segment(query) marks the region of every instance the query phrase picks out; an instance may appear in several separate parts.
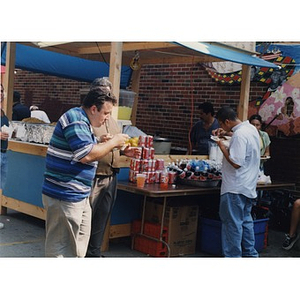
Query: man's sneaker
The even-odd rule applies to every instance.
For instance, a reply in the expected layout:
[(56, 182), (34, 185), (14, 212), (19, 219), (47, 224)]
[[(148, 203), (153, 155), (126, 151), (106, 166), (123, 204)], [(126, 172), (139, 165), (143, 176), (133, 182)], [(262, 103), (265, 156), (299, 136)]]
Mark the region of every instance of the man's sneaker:
[(284, 242), (282, 246), (282, 248), (286, 250), (290, 250), (294, 245), (299, 238), (299, 236), (297, 233), (292, 237), (291, 238), (289, 234), (285, 234), (286, 237)]

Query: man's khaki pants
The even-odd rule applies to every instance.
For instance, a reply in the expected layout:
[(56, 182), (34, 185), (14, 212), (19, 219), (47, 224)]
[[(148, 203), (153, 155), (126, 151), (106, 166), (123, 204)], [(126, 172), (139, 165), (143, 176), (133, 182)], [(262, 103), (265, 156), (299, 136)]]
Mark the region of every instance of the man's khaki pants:
[(85, 257), (91, 230), (91, 209), (88, 197), (79, 202), (69, 202), (49, 197), (43, 194), (43, 205), (47, 212), (46, 221), (46, 230), (45, 253), (45, 257)]

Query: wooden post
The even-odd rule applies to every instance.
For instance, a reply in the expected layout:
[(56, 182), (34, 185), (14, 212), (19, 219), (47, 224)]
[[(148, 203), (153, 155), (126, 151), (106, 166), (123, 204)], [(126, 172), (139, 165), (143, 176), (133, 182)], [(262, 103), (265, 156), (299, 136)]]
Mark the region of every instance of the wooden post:
[(121, 42), (112, 42), (111, 45), (110, 59), (109, 80), (111, 81), (112, 85), (112, 90), (113, 94), (117, 97), (118, 101), (117, 105), (113, 109), (112, 116), (116, 121), (118, 118), (118, 110), (119, 100), (120, 88), (120, 84), (122, 57), (122, 51), (123, 43)]
[(7, 213), (7, 207), (6, 207), (3, 205), (1, 204), (4, 204), (4, 197), (2, 193), (2, 189), (0, 189), (0, 215), (6, 215)]
[(16, 47), (16, 43), (8, 42), (7, 41), (6, 58), (6, 68), (4, 80), (4, 89), (6, 93), (7, 97), (6, 96), (6, 101), (4, 101), (4, 110), (6, 113), (7, 117), (11, 120), (12, 116), (13, 98), (14, 77), (15, 63)]
[(135, 126), (136, 124), (136, 116), (137, 112), (138, 98), (140, 81), (141, 67), (137, 70), (133, 71), (132, 78), (132, 91), (134, 91), (136, 93), (132, 109), (131, 120), (132, 125)]
[[(242, 65), (242, 78), (240, 94), (240, 101), (238, 107), (238, 116), (240, 120), (244, 121), (248, 119), (249, 96), (250, 92), (251, 69), (251, 66), (246, 65)], [(255, 52), (255, 47), (256, 43), (254, 42), (248, 42), (240, 44), (243, 46), (240, 48), (250, 51)], [(239, 48), (240, 43), (236, 43), (232, 45)]]
[(246, 65), (242, 65), (242, 78), (240, 96), (240, 101), (238, 107), (238, 118), (243, 121), (247, 120), (248, 118), (249, 95), (250, 91), (250, 86), (251, 70), (251, 66)]
[[(120, 85), (121, 77), (122, 55), (122, 51), (123, 43), (121, 42), (112, 42), (111, 45), (110, 59), (109, 80), (111, 81), (112, 85), (112, 92), (116, 97), (118, 101), (116, 106), (113, 109), (112, 116), (116, 121), (118, 118), (118, 107), (119, 103)], [(101, 251), (108, 251), (109, 247), (109, 241), (110, 223), (110, 219), (109, 217), (105, 231), (102, 244)]]

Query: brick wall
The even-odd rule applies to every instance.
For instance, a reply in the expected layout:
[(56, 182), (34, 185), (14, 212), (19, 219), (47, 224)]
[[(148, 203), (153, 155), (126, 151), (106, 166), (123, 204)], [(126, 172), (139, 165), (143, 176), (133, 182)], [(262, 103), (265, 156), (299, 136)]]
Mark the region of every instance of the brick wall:
[[(237, 106), (240, 98), (240, 85), (232, 86), (225, 86), (215, 82), (207, 73), (203, 67), (199, 66), (192, 66), (180, 64), (172, 65), (153, 65), (143, 66), (141, 73), (138, 108), (137, 123), (138, 127), (149, 134), (153, 135), (157, 132), (160, 132), (162, 137), (166, 137), (172, 139), (172, 146), (183, 147), (188, 147), (188, 134), (191, 124), (194, 124), (199, 118), (197, 106), (204, 101), (211, 101), (214, 105), (216, 111), (223, 105), (228, 105)], [(254, 100), (263, 96), (267, 87), (263, 84), (259, 83), (251, 83), (250, 100)], [(194, 107), (194, 115), (191, 121), (191, 112)]]
[[(151, 65), (143, 66), (141, 73), (137, 121), (137, 127), (149, 134), (160, 132), (162, 137), (170, 138), (174, 147), (188, 147), (188, 134), (190, 125), (195, 123), (198, 118), (197, 107), (202, 101), (212, 101), (217, 111), (223, 104), (237, 106), (240, 96), (240, 86), (226, 86), (215, 82), (201, 66), (194, 66), (179, 64), (171, 65)], [(89, 83), (81, 82), (19, 70), (15, 76), (15, 89), (20, 92), (26, 105), (36, 104), (46, 111), (52, 121), (56, 121), (62, 113), (72, 106), (77, 106), (80, 101), (80, 90), (89, 87)], [(289, 181), (296, 182), (298, 191), (300, 188), (300, 147), (300, 140), (294, 137), (289, 138), (272, 138), (271, 149), (271, 159), (266, 165), (266, 174), (271, 176), (271, 180)], [(251, 101), (263, 96), (267, 88), (264, 84), (251, 82), (250, 94), (249, 115), (256, 112)], [(192, 99), (194, 103), (194, 118), (191, 122)]]
[(80, 89), (89, 87), (89, 83), (82, 82), (41, 74), (31, 72), (22, 70), (17, 70), (15, 77), (15, 81), (14, 90), (21, 92), (21, 99), (28, 107), (34, 104), (39, 106), (39, 108), (46, 111), (51, 121), (53, 122), (57, 121), (60, 116), (71, 107), (78, 106), (80, 103)]
[[(188, 133), (190, 128), (198, 119), (198, 105), (204, 101), (211, 101), (217, 110), (223, 105), (231, 105), (236, 107), (239, 101), (240, 95), (240, 85), (232, 86), (225, 86), (215, 82), (200, 65), (194, 66), (183, 64), (174, 64), (170, 65), (149, 65), (143, 66), (141, 73), (139, 98), (137, 120), (137, 127), (148, 134), (153, 135), (158, 131), (162, 137), (170, 138), (172, 141), (172, 146), (188, 148)], [(87, 83), (19, 70), (18, 70), (15, 76), (15, 89), (21, 93), (22, 99), (27, 106), (34, 104), (38, 105), (42, 109), (46, 111), (51, 121), (56, 121), (62, 113), (71, 107), (79, 105), (80, 101), (80, 89), (89, 87), (89, 83)], [(254, 100), (263, 96), (266, 89), (265, 84), (255, 83), (251, 83), (250, 100)], [(194, 115), (191, 121), (191, 111), (194, 106)]]

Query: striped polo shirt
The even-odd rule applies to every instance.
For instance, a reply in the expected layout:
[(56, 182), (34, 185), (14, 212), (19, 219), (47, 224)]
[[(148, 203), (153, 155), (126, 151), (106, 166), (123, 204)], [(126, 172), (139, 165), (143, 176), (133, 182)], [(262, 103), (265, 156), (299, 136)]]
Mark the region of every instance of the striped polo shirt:
[(93, 162), (84, 164), (79, 161), (88, 154), (91, 150), (96, 141), (91, 125), (86, 114), (82, 108), (77, 107), (71, 109), (62, 115), (58, 121), (48, 147), (46, 159), (46, 170), (44, 174), (44, 180), (42, 193), (51, 197), (64, 201), (77, 202), (83, 200), (90, 194), (92, 183), (97, 165), (97, 162)]

